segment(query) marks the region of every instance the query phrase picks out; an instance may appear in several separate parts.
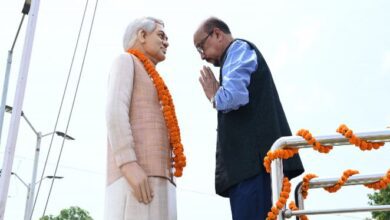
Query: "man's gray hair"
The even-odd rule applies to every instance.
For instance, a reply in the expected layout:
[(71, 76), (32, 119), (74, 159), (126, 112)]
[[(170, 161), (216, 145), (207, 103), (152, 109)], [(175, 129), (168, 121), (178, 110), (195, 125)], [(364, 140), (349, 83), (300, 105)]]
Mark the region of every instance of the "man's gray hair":
[(127, 26), (123, 39), (123, 47), (125, 51), (126, 51), (132, 47), (133, 47), (136, 41), (139, 30), (143, 30), (149, 33), (154, 31), (158, 23), (159, 24), (163, 26), (164, 26), (164, 24), (162, 20), (156, 18), (150, 17), (143, 17), (137, 19), (133, 21)]

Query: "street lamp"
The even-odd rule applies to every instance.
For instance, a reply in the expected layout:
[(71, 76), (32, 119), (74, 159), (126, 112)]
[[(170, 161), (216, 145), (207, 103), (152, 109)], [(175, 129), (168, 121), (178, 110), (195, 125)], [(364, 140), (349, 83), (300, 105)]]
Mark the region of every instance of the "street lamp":
[[(67, 140), (75, 140), (74, 138), (68, 135), (63, 132), (57, 131), (55, 131), (50, 133), (42, 135), (41, 134), (41, 138), (52, 134), (55, 133), (55, 134), (64, 138)], [(35, 129), (31, 123), (25, 115), (23, 111), (21, 111), (21, 115), (25, 120), (29, 126), (33, 131), (37, 136), (39, 132)], [(10, 106), (6, 105), (5, 108), (5, 112), (8, 113), (12, 113), (12, 109), (14, 109)]]
[[(18, 175), (16, 174), (18, 173), (12, 172), (11, 171), (11, 175), (14, 175), (20, 182), (21, 180), (21, 182), (28, 190), (29, 191), (30, 189), (29, 184), (28, 184)], [(45, 179), (62, 179), (65, 177), (61, 176), (57, 176), (50, 175), (43, 177), (43, 178), (35, 183), (36, 184), (44, 180)], [(2, 172), (2, 171), (0, 168), (0, 177)]]
[[(29, 191), (30, 191), (30, 187), (31, 183), (29, 184), (28, 184), (18, 175), (16, 174), (18, 173), (12, 172), (11, 171), (11, 175), (14, 175), (20, 182), (21, 180), (21, 182), (28, 190)], [(61, 176), (57, 176), (49, 175), (42, 178), (42, 179), (34, 183), (37, 184), (45, 179), (62, 179), (65, 177)], [(0, 168), (0, 176), (2, 171)]]
[[(63, 132), (59, 131), (50, 132), (42, 135), (42, 133), (37, 131), (33, 126), (26, 116), (23, 111), (21, 111), (21, 115), (35, 134), (37, 138), (35, 152), (33, 171), (32, 178), (29, 188), (29, 193), (27, 198), (25, 214), (25, 220), (29, 220), (30, 216), (31, 217), (33, 205), (35, 194), (35, 185), (41, 181), (44, 179), (42, 179), (36, 183), (36, 180), (37, 172), (40, 149), (41, 139), (49, 135), (55, 134), (58, 136), (62, 137), (67, 140), (74, 140), (76, 139), (68, 135)], [(5, 112), (10, 113), (12, 113), (12, 109), (14, 109), (10, 106), (6, 105), (5, 108)], [(58, 179), (62, 179), (56, 176), (47, 176), (44, 178)], [(19, 178), (22, 182), (24, 182), (23, 181)], [(28, 185), (24, 183), (26, 186)]]
[[(14, 172), (11, 172), (11, 175), (14, 175), (27, 189), (26, 206), (26, 211), (29, 205), (30, 199), (30, 192), (32, 191), (32, 187), (33, 187), (37, 184), (45, 179), (60, 179), (65, 178), (61, 176), (57, 176), (49, 175), (44, 177), (40, 180), (34, 183), (27, 184), (21, 177)], [(25, 219), (29, 217), (25, 211)], [(0, 177), (1, 175), (2, 170), (0, 168)]]

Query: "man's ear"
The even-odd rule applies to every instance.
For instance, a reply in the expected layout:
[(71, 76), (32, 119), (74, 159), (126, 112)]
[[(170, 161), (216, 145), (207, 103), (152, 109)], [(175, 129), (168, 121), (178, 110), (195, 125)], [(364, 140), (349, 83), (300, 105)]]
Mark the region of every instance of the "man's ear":
[(214, 35), (215, 34), (217, 39), (221, 39), (222, 35), (223, 37), (222, 33), (223, 33), (219, 28), (215, 27), (213, 31), (214, 31)]
[(140, 43), (144, 43), (146, 40), (146, 33), (147, 35), (146, 31), (141, 29), (141, 30), (138, 31), (137, 36), (138, 39)]

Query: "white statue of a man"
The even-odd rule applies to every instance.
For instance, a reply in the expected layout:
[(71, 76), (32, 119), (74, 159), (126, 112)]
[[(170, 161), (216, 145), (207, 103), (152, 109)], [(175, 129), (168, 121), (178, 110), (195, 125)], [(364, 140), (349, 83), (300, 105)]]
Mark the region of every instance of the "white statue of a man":
[(180, 176), (182, 169), (185, 165), (185, 159), (181, 145), (173, 142), (172, 123), (167, 119), (171, 113), (176, 118), (175, 112), (169, 106), (166, 101), (161, 100), (169, 91), (162, 90), (158, 73), (155, 69), (155, 65), (164, 60), (168, 45), (167, 36), (164, 30), (164, 24), (161, 20), (149, 17), (134, 20), (128, 25), (124, 38), (124, 49), (126, 53), (121, 54), (114, 62), (109, 77), (106, 111), (106, 119), (108, 139), (107, 183), (105, 205), (105, 220), (173, 220), (177, 219), (176, 208), (175, 176)]

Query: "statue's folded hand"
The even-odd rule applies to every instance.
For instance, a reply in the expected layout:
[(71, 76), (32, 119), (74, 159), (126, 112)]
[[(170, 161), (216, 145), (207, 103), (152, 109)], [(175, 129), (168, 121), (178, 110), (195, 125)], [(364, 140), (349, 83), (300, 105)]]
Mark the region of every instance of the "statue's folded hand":
[(133, 190), (133, 192), (138, 201), (147, 204), (151, 202), (153, 198), (153, 191), (149, 184), (148, 177), (144, 171), (138, 164), (137, 162), (130, 162), (132, 163), (123, 164), (125, 165), (121, 166), (121, 170), (128, 183), (129, 183)]

